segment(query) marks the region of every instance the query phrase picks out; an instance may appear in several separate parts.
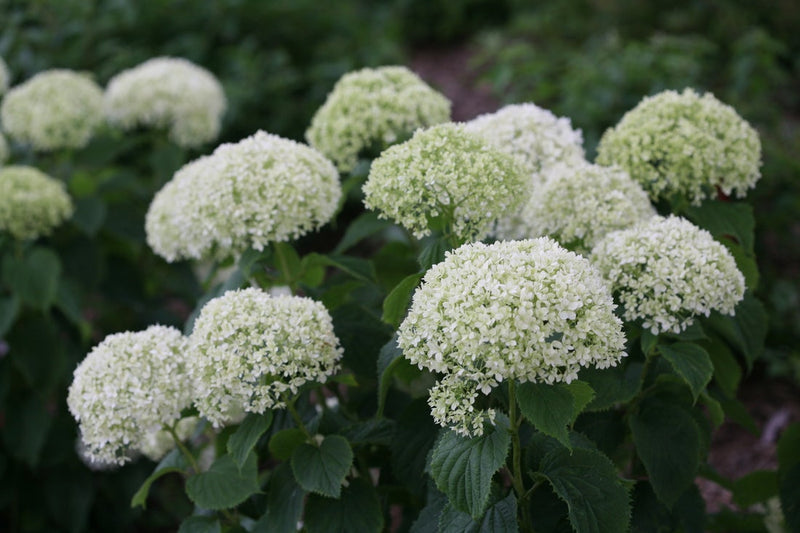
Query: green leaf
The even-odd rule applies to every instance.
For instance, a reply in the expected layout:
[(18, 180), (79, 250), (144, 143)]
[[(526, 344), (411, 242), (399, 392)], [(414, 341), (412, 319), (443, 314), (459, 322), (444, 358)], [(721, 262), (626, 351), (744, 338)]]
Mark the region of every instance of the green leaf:
[(539, 473), (548, 480), (557, 494), (568, 505), (570, 522), (577, 533), (586, 533), (590, 532), (605, 533), (626, 532), (630, 521), (631, 511), (628, 490), (618, 476), (612, 462), (604, 455), (598, 451), (584, 448), (575, 448), (571, 452), (563, 447), (549, 452), (541, 462)]
[(725, 414), (723, 409), (721, 403), (704, 391), (700, 396), (700, 400), (707, 410), (711, 421), (715, 429), (722, 425), (725, 419)]
[(451, 505), (447, 505), (442, 512), (439, 522), (439, 533), (515, 533), (519, 531), (517, 521), (517, 501), (512, 491), (503, 499), (488, 508), (482, 518), (475, 520), (468, 514), (457, 509)]
[(683, 493), (673, 507), (673, 516), (677, 523), (682, 527), (682, 531), (686, 533), (703, 533), (707, 531), (706, 526), (706, 509), (705, 502), (697, 486), (693, 484)]
[(720, 241), (731, 240), (740, 244), (745, 251), (753, 252), (755, 222), (751, 206), (745, 203), (733, 202), (708, 201), (699, 206), (691, 206), (686, 211), (687, 218), (702, 228), (707, 230)]
[(790, 468), (785, 470), (781, 469), (779, 490), (781, 505), (789, 532), (790, 531), (800, 531), (800, 463), (796, 463)]
[(368, 260), (352, 257), (340, 255), (332, 255), (328, 256), (316, 253), (311, 253), (306, 256), (309, 268), (316, 265), (330, 266), (338, 269), (352, 277), (358, 280), (370, 283), (374, 282), (375, 278), (375, 272), (372, 263)]
[(576, 380), (563, 386), (573, 395), (573, 418), (570, 424), (574, 423), (574, 422), (577, 417), (583, 410), (595, 397), (595, 392), (589, 384), (580, 380)]
[(174, 472), (184, 472), (188, 467), (186, 460), (182, 453), (176, 448), (167, 454), (158, 464), (151, 475), (146, 479), (131, 499), (131, 508), (141, 506), (146, 509), (146, 500), (151, 486), (156, 480), (165, 475)]
[(656, 345), (658, 341), (658, 336), (653, 334), (649, 329), (643, 329), (642, 332), (640, 341), (642, 353), (647, 357)]
[(740, 508), (745, 508), (772, 498), (778, 494), (778, 473), (774, 470), (760, 470), (753, 471), (735, 480), (733, 484), (733, 500)]
[(430, 485), (429, 484), (425, 507), (421, 510), (417, 518), (411, 526), (409, 533), (439, 533), (439, 524), (440, 518), (444, 509), (449, 506), (446, 495)]
[(377, 493), (370, 483), (362, 478), (355, 478), (342, 492), (341, 497), (337, 500), (313, 494), (309, 495), (304, 516), (304, 525), (309, 533), (348, 532), (369, 533), (382, 531), (384, 524), (384, 520), (380, 502)]
[(22, 303), (41, 310), (47, 310), (54, 301), (57, 293), (61, 271), (61, 264), (57, 255), (47, 248), (35, 247), (24, 257), (19, 259), (12, 256), (6, 256), (3, 262), (3, 278), (14, 294), (18, 296)]
[(663, 357), (668, 361), (675, 371), (691, 388), (694, 402), (710, 381), (714, 368), (708, 353), (702, 348), (694, 343), (678, 342), (670, 345), (659, 345), (658, 349)]
[(581, 380), (589, 384), (596, 395), (586, 408), (591, 411), (605, 410), (617, 404), (629, 402), (638, 393), (640, 386), (640, 378), (643, 367), (642, 363), (624, 360), (615, 367), (600, 370), (593, 367), (581, 369), (580, 376)]
[(436, 441), (441, 428), (434, 422), (430, 414), (430, 410), (425, 397), (413, 400), (397, 419), (397, 423), (395, 437), (390, 446), (391, 454), (390, 458), (392, 473), (411, 492), (417, 494), (423, 493), (426, 484), (430, 479), (426, 472), (426, 468), (428, 456)]
[(441, 237), (427, 237), (423, 242), (423, 247), (418, 258), (418, 262), (422, 271), (424, 272), (430, 269), (434, 265), (444, 260), (445, 252), (449, 250), (450, 246)]
[(714, 380), (724, 394), (730, 398), (734, 398), (742, 377), (742, 370), (738, 361), (724, 342), (714, 335), (709, 343), (701, 343), (710, 356), (714, 369)]
[(107, 210), (105, 203), (99, 198), (94, 196), (79, 198), (75, 202), (75, 211), (72, 217), (72, 222), (88, 236), (93, 238), (102, 226), (106, 218)]
[(554, 437), (563, 445), (570, 449), (569, 436), (567, 426), (573, 422), (576, 415), (574, 411), (574, 397), (568, 389), (560, 384), (528, 383), (521, 383), (517, 389), (517, 400), (523, 415), (535, 428), (547, 435)]
[(210, 516), (190, 516), (183, 521), (178, 529), (178, 533), (221, 533), (222, 529), (220, 524), (216, 517)]
[(487, 425), (482, 436), (470, 438), (460, 436), (451, 430), (444, 430), (434, 448), (431, 459), (430, 470), (437, 487), (447, 495), (451, 504), (457, 509), (468, 513), (476, 519), (483, 514), (488, 504), (492, 476), (504, 464), (510, 443), (509, 426), (508, 418), (502, 414), (497, 414), (494, 426)]
[(334, 329), (344, 349), (343, 365), (351, 370), (358, 376), (365, 376), (369, 381), (375, 378), (377, 370), (376, 366), (377, 360), (376, 355), (392, 336), (393, 329), (382, 321), (361, 304), (348, 303), (336, 308), (332, 313)]
[(251, 452), (241, 469), (237, 465), (231, 456), (226, 454), (216, 459), (208, 471), (193, 476), (188, 479), (186, 485), (186, 492), (190, 499), (199, 507), (211, 510), (219, 510), (232, 508), (242, 503), (250, 496), (260, 490), (257, 478), (257, 456)]
[(397, 334), (395, 334), (390, 341), (383, 346), (379, 353), (377, 366), (379, 379), (378, 402), (377, 417), (382, 416), (388, 391), (392, 381), (393, 370), (403, 361), (403, 353), (397, 344)]
[(297, 483), (292, 474), (290, 466), (286, 463), (282, 463), (275, 468), (270, 477), (267, 487), (267, 509), (265, 513), (255, 524), (252, 533), (295, 533), (297, 529), (297, 524), (301, 517), (306, 493)]
[(248, 414), (234, 434), (227, 440), (227, 450), (238, 467), (242, 467), (261, 436), (265, 433), (272, 421), (273, 417), (272, 411), (266, 411), (263, 415), (252, 413)]
[(36, 468), (39, 464), (41, 453), (51, 427), (53, 420), (41, 398), (36, 395), (32, 394), (21, 399), (16, 397), (13, 409), (13, 414), (7, 413), (4, 426), (0, 426), (2, 431), (6, 448), (12, 457), (23, 462), (30, 468)]
[(379, 218), (377, 212), (368, 211), (363, 213), (351, 222), (341, 240), (333, 251), (336, 254), (340, 254), (353, 246), (365, 238), (375, 234), (393, 225), (389, 220)]
[(16, 318), (19, 311), (20, 305), (19, 299), (14, 295), (9, 296), (11, 297), (0, 298), (0, 339), (10, 329)]
[(307, 436), (303, 430), (296, 428), (289, 428), (277, 432), (270, 438), (268, 446), (271, 454), (277, 459), (282, 460), (286, 460), (290, 459), (295, 449), (296, 448), (307, 441)]
[(767, 329), (767, 315), (762, 303), (749, 292), (746, 292), (743, 300), (735, 307), (735, 316), (731, 317), (714, 313), (707, 319), (708, 323), (724, 337), (727, 341), (745, 357), (748, 370), (752, 368), (752, 364), (763, 352)]
[(340, 497), (341, 487), (353, 462), (353, 452), (347, 440), (339, 435), (328, 435), (319, 446), (304, 443), (296, 447), (291, 458), (291, 465), (295, 478), (301, 487), (307, 491), (335, 498)]
[(383, 302), (383, 311), (382, 320), (396, 327), (400, 324), (406, 313), (414, 291), (423, 275), (422, 273), (417, 273), (406, 277), (396, 286), (392, 290)]
[(780, 470), (787, 470), (800, 462), (800, 422), (796, 422), (789, 425), (783, 432), (778, 440), (777, 453)]
[(669, 397), (652, 396), (643, 400), (638, 409), (630, 418), (630, 425), (636, 450), (649, 475), (651, 483), (659, 499), (671, 508), (678, 498), (694, 480), (699, 465), (700, 437), (699, 430), (693, 416)]
[(395, 437), (396, 424), (394, 420), (384, 419), (369, 419), (349, 426), (342, 431), (344, 435), (352, 445), (374, 444), (390, 446)]

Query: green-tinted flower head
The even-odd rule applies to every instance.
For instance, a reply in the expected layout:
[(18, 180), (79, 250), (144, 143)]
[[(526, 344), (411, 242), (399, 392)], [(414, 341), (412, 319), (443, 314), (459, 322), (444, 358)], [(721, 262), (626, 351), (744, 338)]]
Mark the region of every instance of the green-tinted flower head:
[(10, 73), (6, 64), (2, 57), (0, 57), (0, 97), (9, 89), (10, 83), (11, 78)]
[(48, 151), (67, 148), (82, 148), (87, 144), (98, 127), (103, 121), (103, 98), (101, 88), (93, 81), (86, 76), (73, 71), (59, 69), (41, 72), (25, 82), (11, 89), (4, 97), (0, 111), (0, 121), (7, 136), (11, 139), (30, 146), (39, 151)]
[(439, 218), (444, 220), (449, 232), (462, 241), (478, 240), (489, 234), (497, 218), (505, 213), (515, 211), (527, 197), (530, 183), (512, 157), (493, 148), (476, 136), (465, 131), (463, 125), (448, 123), (417, 131), (410, 140), (385, 150), (372, 164), (368, 179), (363, 188), (366, 208), (378, 210), (380, 218), (389, 218), (408, 229), (419, 238), (430, 234), (430, 221)]
[(227, 105), (222, 86), (213, 74), (185, 59), (168, 57), (160, 57), (151, 59), (131, 69), (125, 70), (111, 79), (105, 92), (105, 111), (110, 122), (126, 130), (139, 126), (167, 129), (172, 140), (181, 147), (195, 147), (216, 139), (220, 130), (222, 117)]
[(7, 166), (0, 168), (0, 232), (6, 232), (16, 239), (21, 240), (34, 239), (51, 233), (53, 229), (70, 217), (73, 211), (73, 204), (63, 184), (57, 180), (32, 167), (20, 166)]
[(490, 245), (479, 243), (467, 244), (448, 254), (444, 261), (433, 266), (425, 275), (422, 286), (415, 292), (409, 313), (399, 328), (398, 343), (406, 358), (420, 367), (444, 374), (429, 399), (436, 421), (466, 435), (481, 434), (483, 418), (492, 415), (471, 408), (479, 391), (486, 395), (503, 380), (512, 380), (552, 383), (573, 381), (581, 367), (590, 366), (600, 368), (615, 366), (622, 356), (625, 340), (608, 285), (598, 270), (586, 259), (561, 247), (550, 238), (500, 242)]
[(188, 342), (181, 332), (172, 327), (152, 326), (144, 331), (119, 333), (108, 336), (90, 352), (76, 370), (68, 394), (67, 403), (70, 411), (78, 423), (88, 457), (98, 462), (124, 464), (132, 454), (148, 448), (151, 436), (165, 426), (172, 426), (180, 417), (181, 411), (190, 405), (192, 396), (186, 358)]
[(610, 233), (593, 249), (592, 259), (610, 281), (620, 304), (624, 307), (624, 319), (629, 320), (643, 319), (643, 326), (654, 334), (665, 332), (679, 333), (694, 322), (694, 316), (709, 315), (712, 309), (732, 316), (736, 305), (743, 297), (745, 288), (744, 279), (729, 251), (706, 231), (679, 217), (671, 216), (667, 218), (655, 217), (632, 228)]
[(297, 238), (327, 223), (336, 211), (341, 192), (338, 174), (332, 163), (316, 150), (299, 143), (260, 131), (238, 143), (220, 145), (211, 156), (202, 157), (184, 166), (156, 195), (147, 213), (145, 225), (148, 243), (155, 252), (169, 261), (187, 258), (222, 258), (238, 255), (250, 247), (261, 251), (269, 242), (282, 242)]
[(619, 123), (605, 132), (598, 147), (597, 163), (608, 165), (615, 164), (622, 167), (648, 191), (652, 199), (670, 198), (676, 194), (698, 206), (705, 198), (715, 198), (717, 186), (726, 195), (745, 196), (747, 189), (753, 187), (760, 177), (761, 147), (757, 132), (729, 106), (722, 103), (709, 93), (700, 96), (690, 88), (682, 92), (666, 91), (645, 99), (625, 115)]
[(500, 235), (506, 238), (535, 237), (543, 235), (550, 236), (571, 250), (581, 253), (588, 253), (599, 239), (608, 232), (629, 227), (656, 214), (645, 191), (623, 170), (613, 167), (603, 167), (582, 161), (556, 165), (545, 172), (545, 180), (521, 212), (521, 224), (516, 228), (525, 232), (521, 235)]
[(308, 298), (289, 296), (274, 297), (258, 289), (250, 288), (229, 292), (208, 302), (203, 308), (194, 326), (190, 350), (191, 370), (196, 389), (195, 403), (200, 413), (217, 427), (238, 419), (245, 412), (263, 413), (266, 409), (282, 407), (284, 403), (283, 394), (294, 394), (305, 382), (323, 382), (337, 371), (342, 352), (334, 332), (330, 315), (323, 305)]
[(342, 172), (349, 172), (354, 167), (361, 152), (370, 149), (379, 150), (408, 138), (416, 129), (450, 121), (450, 101), (430, 87), (411, 71), (402, 66), (388, 66), (375, 69), (368, 68), (346, 74), (336, 84), (323, 105), (316, 113), (306, 133), (308, 142), (332, 160)]

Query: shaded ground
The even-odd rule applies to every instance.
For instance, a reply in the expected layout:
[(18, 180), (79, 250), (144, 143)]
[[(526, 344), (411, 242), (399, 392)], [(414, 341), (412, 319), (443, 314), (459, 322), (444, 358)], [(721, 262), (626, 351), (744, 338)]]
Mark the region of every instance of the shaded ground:
[[(791, 423), (800, 420), (800, 390), (788, 382), (758, 377), (753, 377), (741, 385), (739, 398), (756, 423), (760, 433), (756, 436), (734, 422), (726, 422), (713, 433), (709, 462), (723, 477), (735, 479), (755, 470), (775, 469), (777, 465), (776, 444), (782, 430)], [(417, 50), (412, 56), (410, 64), (412, 69), (427, 82), (446, 95), (453, 102), (452, 115), (454, 121), (466, 121), (480, 114), (497, 110), (501, 104), (492, 94), (489, 88), (478, 84), (477, 74), (471, 67), (470, 60), (473, 54), (467, 46), (448, 48)], [(709, 512), (714, 512), (724, 507), (733, 507), (730, 492), (714, 483), (703, 479), (698, 479), (698, 485), (706, 501)]]

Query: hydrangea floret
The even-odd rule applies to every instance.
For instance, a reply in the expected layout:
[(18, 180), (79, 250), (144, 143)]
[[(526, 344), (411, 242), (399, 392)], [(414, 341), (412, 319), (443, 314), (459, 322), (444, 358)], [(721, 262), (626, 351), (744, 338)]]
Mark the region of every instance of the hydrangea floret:
[(363, 188), (366, 208), (379, 211), (379, 217), (393, 220), (410, 231), (418, 238), (430, 235), (431, 220), (442, 219), (446, 227), (445, 231), (461, 242), (481, 239), (490, 233), (498, 217), (505, 213), (515, 211), (527, 197), (530, 184), (524, 173), (512, 157), (490, 146), (477, 136), (466, 132), (462, 124), (448, 123), (417, 131), (410, 140), (387, 149), (372, 164), (368, 178)]
[(155, 252), (167, 260), (216, 258), (220, 259), (239, 254), (250, 247), (261, 251), (268, 243), (292, 240), (324, 225), (335, 214), (341, 194), (338, 174), (333, 164), (317, 151), (303, 144), (260, 131), (236, 144), (222, 144), (211, 155), (202, 157), (182, 167), (155, 196), (146, 215), (145, 227), (148, 243)]
[(190, 406), (192, 394), (187, 371), (188, 340), (175, 328), (155, 325), (138, 332), (126, 332), (109, 335), (91, 351), (75, 370), (73, 381), (68, 392), (67, 403), (70, 411), (78, 423), (88, 457), (98, 462), (123, 464), (128, 461), (133, 453), (146, 449), (152, 434), (166, 427), (172, 427), (181, 417), (181, 411)]
[(105, 93), (105, 112), (110, 122), (126, 130), (139, 126), (167, 129), (172, 140), (181, 147), (195, 147), (216, 139), (221, 127), (221, 120), (227, 105), (226, 98), (222, 86), (215, 76), (205, 69), (185, 59), (170, 57), (157, 57), (118, 74), (110, 80)]
[(619, 123), (605, 132), (598, 146), (596, 163), (607, 165), (616, 164), (623, 168), (647, 190), (653, 200), (669, 199), (674, 195), (688, 199), (691, 204), (698, 205), (706, 198), (716, 198), (718, 188), (726, 195), (745, 196), (747, 189), (754, 187), (760, 177), (761, 147), (758, 133), (729, 106), (722, 103), (709, 93), (701, 95), (689, 88), (681, 92), (667, 91), (646, 98), (632, 110), (625, 114)]
[(11, 165), (0, 168), (0, 232), (6, 232), (18, 240), (36, 239), (41, 236), (49, 235), (53, 230), (73, 214), (73, 203), (63, 183), (32, 167)]
[(11, 76), (6, 63), (1, 56), (0, 58), (0, 96), (6, 93), (10, 85)]
[(450, 101), (429, 86), (413, 72), (402, 66), (386, 66), (374, 69), (368, 68), (346, 74), (337, 82), (321, 108), (316, 112), (306, 133), (308, 142), (332, 160), (342, 172), (349, 172), (355, 167), (360, 153), (365, 150), (373, 149), (377, 151), (408, 138), (416, 129), (450, 121)]
[(524, 237), (550, 236), (569, 249), (584, 254), (588, 253), (600, 238), (611, 231), (627, 228), (656, 214), (647, 194), (638, 183), (620, 168), (599, 166), (583, 161), (551, 166), (546, 172), (546, 178), (543, 184), (533, 195), (521, 212), (521, 228), (525, 229)]
[(690, 326), (698, 315), (708, 316), (712, 310), (732, 316), (736, 305), (743, 298), (745, 287), (744, 277), (738, 269), (731, 253), (708, 232), (677, 216), (662, 217), (656, 216), (629, 229), (609, 233), (593, 250), (591, 259), (610, 281), (627, 321), (642, 319), (643, 327), (655, 334), (667, 332), (678, 333)]
[(42, 72), (10, 90), (5, 96), (0, 107), (0, 121), (7, 136), (14, 141), (29, 145), (36, 151), (50, 151), (58, 149), (71, 149), (84, 147), (104, 120), (102, 89), (86, 75), (69, 70), (55, 69)]
[(475, 408), (479, 393), (487, 394), (503, 380), (552, 383), (576, 380), (580, 367), (605, 368), (616, 365), (623, 356), (625, 340), (620, 319), (613, 314), (615, 308), (609, 286), (600, 273), (587, 259), (566, 250), (549, 238), (498, 242), (491, 245), (480, 243), (467, 244), (447, 254), (444, 261), (433, 266), (425, 275), (422, 286), (415, 292), (410, 310), (398, 331), (398, 344), (407, 359), (418, 366), (445, 375), (431, 390), (429, 401), (435, 421), (464, 435), (481, 435), (485, 419), (494, 417), (492, 412)]
[(199, 412), (216, 427), (235, 422), (246, 412), (262, 413), (267, 409), (285, 407), (285, 395), (296, 392), (306, 382), (323, 382), (337, 371), (342, 350), (334, 333), (330, 314), (322, 304), (306, 297), (286, 296), (274, 297), (259, 289), (249, 288), (226, 293), (208, 302), (202, 309), (190, 338), (191, 373), (195, 388), (195, 404)]

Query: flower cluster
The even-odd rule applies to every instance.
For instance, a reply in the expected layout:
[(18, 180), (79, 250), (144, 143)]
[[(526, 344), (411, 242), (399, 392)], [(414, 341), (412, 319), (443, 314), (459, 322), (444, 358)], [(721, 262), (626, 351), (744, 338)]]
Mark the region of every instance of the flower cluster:
[(511, 156), (491, 147), (478, 137), (466, 132), (463, 125), (448, 123), (417, 131), (410, 140), (385, 150), (372, 164), (368, 179), (363, 188), (366, 208), (380, 211), (380, 218), (389, 218), (408, 229), (419, 238), (430, 234), (430, 220), (440, 218), (445, 221), (448, 231), (462, 241), (477, 240), (486, 236), (492, 229), (496, 219), (502, 214), (516, 210), (528, 195), (529, 181)]
[(20, 240), (33, 239), (51, 233), (53, 229), (70, 217), (73, 211), (73, 204), (63, 184), (33, 167), (21, 166), (8, 166), (0, 168), (0, 231), (8, 232), (14, 238)]
[(11, 89), (4, 97), (0, 111), (0, 120), (8, 137), (19, 142), (31, 145), (35, 150), (48, 151), (65, 148), (82, 148), (87, 144), (98, 127), (104, 121), (103, 108), (103, 94), (101, 88), (93, 81), (86, 76), (73, 71), (59, 69), (41, 72), (25, 82)]
[(359, 154), (364, 150), (373, 148), (377, 151), (409, 137), (416, 129), (450, 121), (450, 101), (427, 85), (415, 74), (401, 65), (374, 69), (364, 69), (344, 75), (336, 84), (323, 105), (316, 113), (306, 133), (307, 141), (335, 162), (340, 171), (349, 172), (355, 166)]
[(582, 131), (572, 129), (570, 118), (558, 117), (548, 110), (539, 107), (531, 103), (504, 106), (496, 112), (479, 116), (464, 124), (467, 131), (481, 136), (486, 142), (516, 158), (523, 169), (527, 171), (535, 186), (540, 184), (542, 180), (541, 172), (554, 164), (575, 161), (582, 161), (584, 157)]
[(525, 228), (525, 237), (550, 236), (569, 249), (581, 253), (588, 253), (599, 239), (608, 232), (629, 227), (656, 214), (645, 191), (625, 171), (618, 168), (597, 166), (583, 161), (556, 165), (547, 170), (544, 184), (532, 195), (531, 199), (521, 212), (521, 227)]
[(190, 369), (195, 388), (195, 404), (201, 414), (217, 427), (237, 420), (246, 412), (263, 413), (266, 409), (283, 406), (283, 393), (297, 391), (300, 386), (309, 381), (323, 382), (337, 370), (342, 351), (333, 330), (331, 317), (323, 305), (308, 298), (289, 296), (274, 297), (256, 288), (228, 292), (208, 302), (202, 309), (190, 338)]
[(625, 114), (619, 123), (605, 132), (598, 146), (597, 162), (601, 164), (616, 164), (622, 167), (648, 191), (652, 199), (667, 198), (674, 194), (687, 198), (692, 204), (699, 205), (703, 199), (716, 197), (716, 186), (727, 195), (744, 196), (748, 188), (752, 188), (760, 177), (761, 147), (757, 132), (729, 106), (722, 103), (709, 93), (701, 96), (689, 88), (682, 92), (666, 91), (645, 99), (632, 110)]
[(592, 259), (610, 281), (624, 311), (624, 319), (629, 320), (643, 319), (643, 325), (654, 334), (665, 332), (678, 333), (693, 323), (695, 315), (709, 315), (712, 310), (732, 315), (736, 305), (743, 297), (745, 286), (743, 277), (729, 251), (706, 231), (679, 217), (671, 216), (666, 218), (655, 217), (632, 228), (610, 233), (593, 249)]
[(108, 336), (92, 350), (75, 370), (73, 381), (69, 389), (67, 401), (69, 409), (79, 424), (88, 457), (98, 462), (123, 464), (130, 459), (130, 454), (147, 448), (152, 434), (179, 421), (181, 411), (191, 404), (191, 390), (187, 372), (187, 339), (175, 328), (160, 326), (152, 326), (144, 331), (119, 333)]
[(223, 88), (213, 74), (185, 59), (168, 57), (160, 57), (151, 59), (131, 69), (125, 70), (111, 79), (105, 92), (105, 111), (110, 122), (127, 130), (139, 126), (168, 129), (170, 138), (181, 147), (194, 147), (216, 139), (220, 130), (222, 117), (227, 105)]
[(0, 96), (2, 96), (8, 89), (10, 85), (10, 74), (7, 66), (5, 62), (1, 56), (0, 59)]
[(573, 381), (583, 366), (602, 368), (616, 365), (622, 356), (625, 340), (608, 285), (598, 270), (586, 259), (562, 248), (548, 237), (530, 240), (500, 242), (490, 245), (479, 243), (467, 244), (448, 254), (443, 262), (435, 265), (425, 275), (423, 284), (414, 295), (410, 311), (398, 330), (398, 343), (406, 358), (419, 366), (446, 375), (434, 389), (429, 400), (436, 421), (466, 435), (481, 434), (483, 418), (492, 415), (472, 409), (478, 391), (487, 394), (502, 381), (508, 379), (549, 383)]
[(184, 258), (222, 258), (238, 254), (251, 247), (260, 251), (269, 243), (294, 239), (327, 223), (336, 211), (341, 192), (338, 174), (332, 163), (314, 149), (299, 143), (260, 131), (238, 143), (220, 145), (211, 156), (202, 157), (184, 166), (156, 195), (147, 213), (145, 225), (148, 243), (155, 252), (169, 261)]

